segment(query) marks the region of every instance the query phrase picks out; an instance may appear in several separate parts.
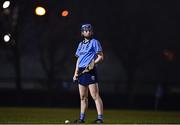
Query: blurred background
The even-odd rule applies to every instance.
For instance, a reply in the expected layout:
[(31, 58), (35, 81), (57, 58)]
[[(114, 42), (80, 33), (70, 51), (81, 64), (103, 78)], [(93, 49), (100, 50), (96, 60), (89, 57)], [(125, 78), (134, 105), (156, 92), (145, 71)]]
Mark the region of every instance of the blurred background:
[[(79, 95), (77, 85), (72, 82), (76, 59), (74, 55), (79, 42), (81, 41), (80, 30), (81, 25), (85, 23), (91, 23), (94, 28), (94, 37), (100, 41), (103, 48), (105, 58), (103, 63), (99, 67), (98, 71), (99, 75), (99, 81), (100, 93), (103, 100), (105, 108), (114, 108), (168, 110), (180, 110), (180, 87), (179, 66), (180, 62), (179, 55), (180, 54), (179, 43), (180, 38), (178, 34), (179, 30), (179, 26), (180, 2), (177, 0), (170, 1), (166, 0), (153, 0), (149, 1), (139, 0), (116, 0), (112, 1), (106, 0), (80, 0), (76, 1), (66, 0), (56, 0), (52, 1), (36, 0), (1, 0), (0, 3), (0, 106), (25, 106), (48, 107), (79, 107)], [(94, 106), (92, 99), (90, 99), (90, 107)]]

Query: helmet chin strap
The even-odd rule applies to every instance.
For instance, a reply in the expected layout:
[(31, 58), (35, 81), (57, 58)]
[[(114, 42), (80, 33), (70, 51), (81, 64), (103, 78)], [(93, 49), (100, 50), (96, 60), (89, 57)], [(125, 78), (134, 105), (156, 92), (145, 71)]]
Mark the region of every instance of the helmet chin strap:
[(88, 37), (84, 37), (82, 38), (88, 40), (92, 39), (92, 36)]

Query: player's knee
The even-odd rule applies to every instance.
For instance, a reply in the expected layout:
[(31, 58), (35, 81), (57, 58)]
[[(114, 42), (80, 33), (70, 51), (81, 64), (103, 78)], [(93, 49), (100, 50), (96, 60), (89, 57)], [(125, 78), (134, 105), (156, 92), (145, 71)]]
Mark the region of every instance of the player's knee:
[(99, 94), (93, 94), (92, 97), (94, 101), (100, 98)]
[(88, 99), (87, 96), (83, 95), (81, 96), (80, 97), (81, 102), (82, 101), (86, 101)]

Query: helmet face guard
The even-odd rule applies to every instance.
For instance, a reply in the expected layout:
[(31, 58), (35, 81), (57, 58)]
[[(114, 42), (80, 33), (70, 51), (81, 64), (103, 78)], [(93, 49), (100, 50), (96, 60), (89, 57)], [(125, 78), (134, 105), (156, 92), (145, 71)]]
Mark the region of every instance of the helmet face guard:
[(91, 24), (83, 24), (81, 27), (81, 32), (86, 31), (93, 31), (93, 28)]

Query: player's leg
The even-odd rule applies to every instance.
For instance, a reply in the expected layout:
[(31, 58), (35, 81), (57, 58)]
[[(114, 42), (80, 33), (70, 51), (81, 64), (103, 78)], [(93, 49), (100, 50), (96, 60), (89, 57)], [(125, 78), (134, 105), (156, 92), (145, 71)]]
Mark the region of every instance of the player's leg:
[(103, 120), (103, 103), (101, 98), (99, 94), (99, 88), (97, 83), (95, 84), (91, 84), (88, 86), (89, 88), (90, 93), (92, 97), (95, 102), (96, 107), (98, 116), (97, 119), (98, 120), (100, 121), (96, 121), (101, 123)]
[(84, 85), (79, 84), (79, 88), (80, 100), (80, 106), (81, 104), (80, 109), (80, 119), (84, 121), (85, 117), (85, 114), (88, 107), (88, 87), (86, 86), (82, 86)]

